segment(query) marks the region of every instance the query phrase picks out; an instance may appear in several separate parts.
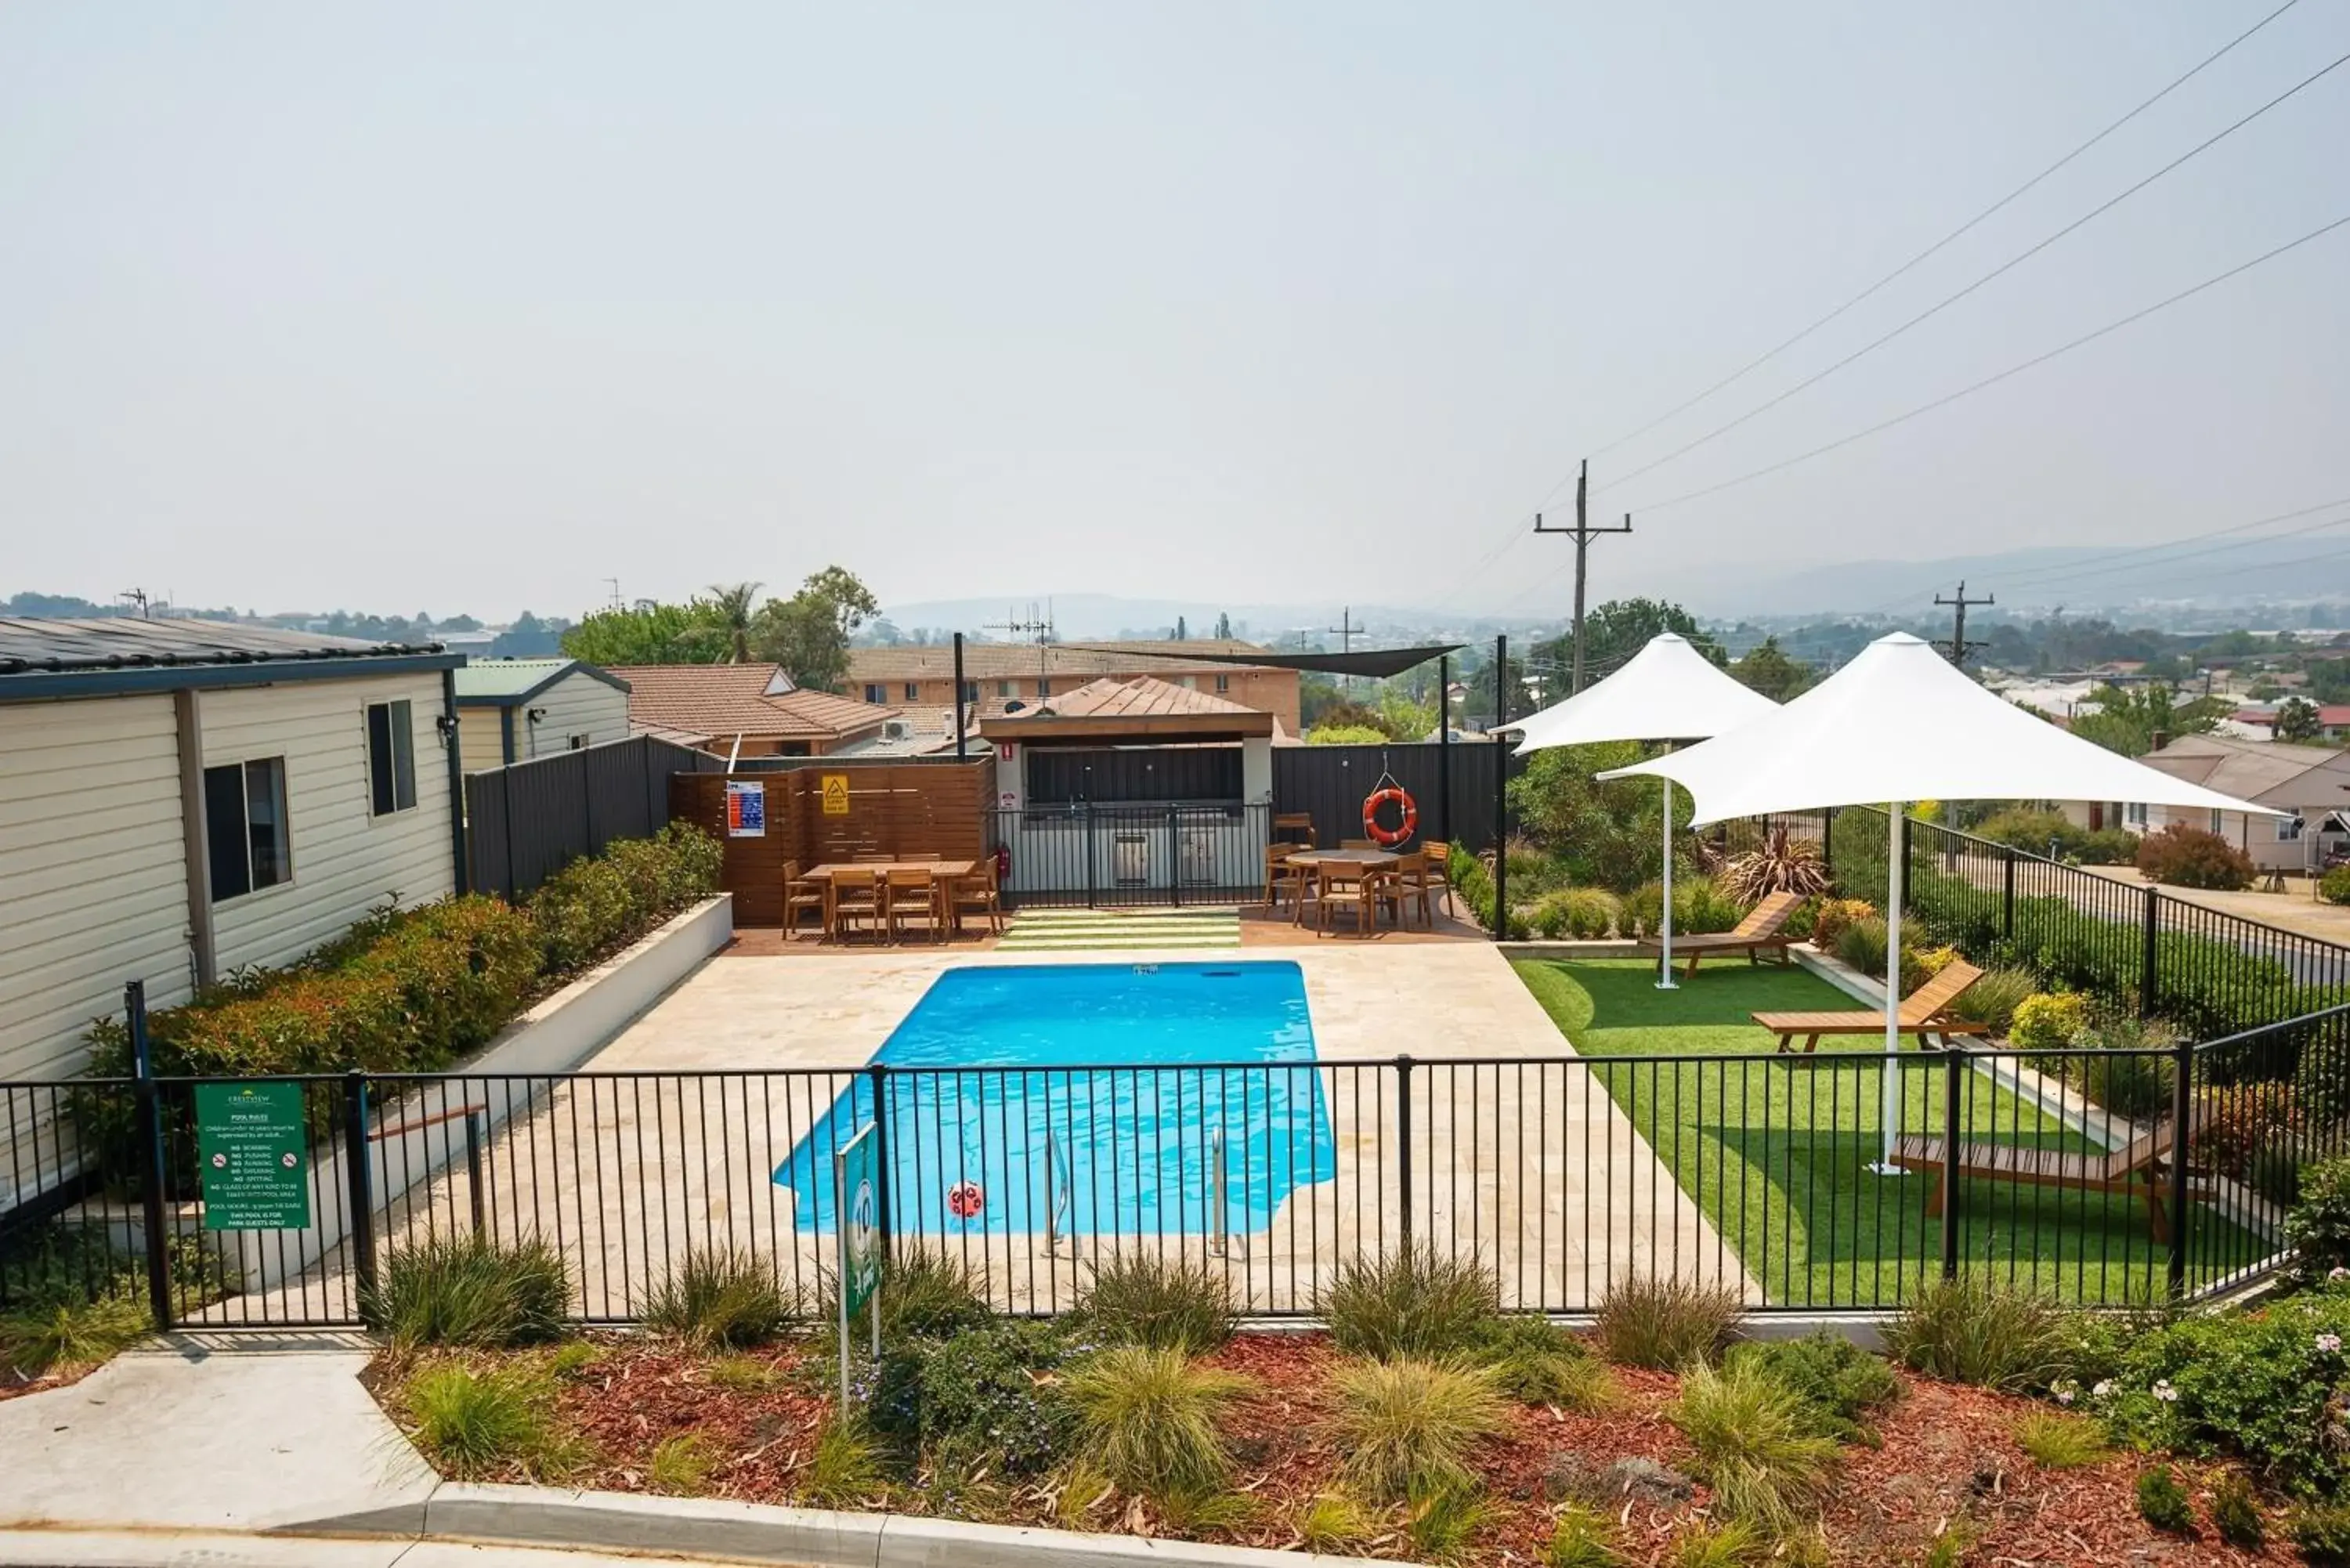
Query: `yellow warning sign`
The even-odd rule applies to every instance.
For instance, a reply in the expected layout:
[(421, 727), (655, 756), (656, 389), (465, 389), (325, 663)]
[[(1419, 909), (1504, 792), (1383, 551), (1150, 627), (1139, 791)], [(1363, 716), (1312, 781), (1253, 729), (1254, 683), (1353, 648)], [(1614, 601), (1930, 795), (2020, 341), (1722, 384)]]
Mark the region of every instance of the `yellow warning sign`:
[(845, 774), (828, 774), (821, 775), (822, 809), (824, 815), (848, 815), (850, 807), (848, 776)]

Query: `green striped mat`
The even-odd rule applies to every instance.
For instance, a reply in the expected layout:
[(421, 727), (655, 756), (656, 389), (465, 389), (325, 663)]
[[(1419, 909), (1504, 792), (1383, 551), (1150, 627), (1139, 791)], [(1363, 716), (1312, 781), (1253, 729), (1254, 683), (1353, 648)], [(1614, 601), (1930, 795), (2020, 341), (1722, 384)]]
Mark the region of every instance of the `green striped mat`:
[(1055, 909), (1015, 913), (998, 946), (999, 950), (1031, 951), (1168, 949), (1231, 949), (1242, 945), (1238, 911), (1231, 909), (1169, 909), (1158, 910)]

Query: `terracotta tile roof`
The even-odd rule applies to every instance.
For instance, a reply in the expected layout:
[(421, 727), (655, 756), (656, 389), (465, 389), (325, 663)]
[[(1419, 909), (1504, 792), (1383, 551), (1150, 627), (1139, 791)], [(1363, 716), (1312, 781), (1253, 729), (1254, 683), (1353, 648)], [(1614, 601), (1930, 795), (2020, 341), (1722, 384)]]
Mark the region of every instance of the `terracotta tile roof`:
[(1031, 711), (1066, 717), (1131, 717), (1168, 714), (1248, 713), (1254, 711), (1244, 705), (1211, 694), (1147, 676), (1125, 680), (1099, 678), (1060, 696), (1050, 698)]
[(830, 739), (876, 729), (899, 711), (820, 691), (787, 688), (772, 662), (732, 665), (617, 666), (610, 672), (629, 683), (631, 724), (710, 736), (713, 740), (743, 735), (797, 740)]
[[(1050, 644), (1042, 649), (1032, 644), (965, 642), (964, 676), (971, 680), (1037, 678), (1041, 650), (1045, 677), (1082, 678), (1109, 675), (1176, 672), (1188, 669), (1211, 673), (1261, 668), (1256, 666), (1186, 664), (1180, 654), (1245, 654), (1267, 651), (1257, 645), (1236, 639), (1195, 639), (1179, 642), (1170, 640), (1105, 643), (1076, 648)], [(855, 648), (850, 650), (850, 680), (885, 682), (912, 680), (952, 680), (954, 654), (951, 644)]]

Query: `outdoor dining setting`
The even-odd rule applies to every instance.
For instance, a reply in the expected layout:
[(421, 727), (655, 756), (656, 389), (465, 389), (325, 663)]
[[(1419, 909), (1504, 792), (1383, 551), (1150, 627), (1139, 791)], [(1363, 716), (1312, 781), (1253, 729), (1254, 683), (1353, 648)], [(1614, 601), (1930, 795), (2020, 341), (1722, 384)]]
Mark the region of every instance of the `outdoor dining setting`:
[(1416, 924), (1433, 929), (1437, 900), (1451, 897), (1444, 869), (1447, 846), (1428, 843), (1408, 853), (1365, 840), (1342, 840), (1337, 849), (1324, 849), (1287, 843), (1270, 844), (1265, 850), (1265, 884), (1262, 902), (1269, 913), (1278, 914), (1286, 901), (1295, 926), (1312, 925), (1317, 935), (1336, 933), (1344, 916), (1347, 928), (1358, 939), (1376, 935), (1382, 912), (1395, 929)]
[(784, 940), (790, 942), (808, 934), (822, 941), (843, 943), (862, 940), (883, 944), (917, 940), (945, 943), (965, 933), (964, 916), (975, 917), (973, 933), (1001, 934), (1003, 923), (995, 858), (951, 859), (931, 854), (896, 856), (877, 854), (802, 867), (789, 860), (784, 866)]

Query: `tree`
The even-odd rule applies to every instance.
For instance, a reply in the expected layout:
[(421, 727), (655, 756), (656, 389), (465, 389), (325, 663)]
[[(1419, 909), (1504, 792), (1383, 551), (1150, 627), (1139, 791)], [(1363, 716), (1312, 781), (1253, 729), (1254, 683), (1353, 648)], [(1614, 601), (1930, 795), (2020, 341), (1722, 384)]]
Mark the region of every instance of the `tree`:
[(1180, 614), (1173, 628), (1173, 639), (1177, 641), (1188, 640), (1187, 624), (1184, 617)]
[[(1667, 631), (1679, 633), (1717, 666), (1728, 663), (1719, 645), (1700, 628), (1694, 618), (1679, 605), (1649, 598), (1609, 600), (1586, 615), (1584, 669), (1586, 686), (1604, 677), (1640, 650), (1653, 637)], [(1565, 674), (1573, 668), (1573, 639), (1571, 631), (1555, 641), (1535, 647), (1533, 661)]]
[(1230, 640), (1233, 635), (1231, 618), (1228, 613), (1220, 613), (1215, 625), (1214, 635), (1217, 639)]
[(1808, 688), (1814, 680), (1810, 668), (1790, 659), (1781, 650), (1774, 637), (1768, 638), (1731, 666), (1731, 674), (1755, 691), (1783, 703)]
[(503, 658), (544, 657), (556, 653), (560, 646), (559, 638), (568, 635), (561, 621), (545, 621), (525, 609), (507, 628), (494, 639), (490, 650), (491, 657)]
[[(1507, 786), (1517, 821), (1536, 844), (1561, 858), (1571, 881), (1628, 892), (1658, 876), (1662, 834), (1662, 794), (1648, 777), (1600, 782), (1595, 774), (1643, 760), (1648, 750), (1638, 742), (1546, 748), (1533, 753), (1523, 774)], [(1676, 822), (1685, 825), (1692, 809), (1686, 792), (1675, 791)]]
[(860, 580), (845, 569), (834, 565), (810, 576), (790, 599), (770, 599), (757, 613), (751, 630), (751, 641), (760, 657), (778, 663), (795, 685), (808, 689), (839, 691), (847, 672), (850, 639), (866, 619), (879, 613), (877, 601)]
[(759, 582), (743, 581), (732, 584), (712, 584), (709, 589), (714, 628), (723, 641), (723, 650), (716, 662), (738, 664), (751, 661), (750, 634)]
[(562, 636), (561, 649), (566, 655), (601, 666), (714, 662), (724, 653), (725, 639), (714, 607), (706, 600), (694, 600), (683, 605), (648, 603), (636, 607), (591, 612)]
[(2179, 701), (2174, 688), (2161, 682), (2149, 682), (2135, 689), (2104, 685), (2095, 688), (2085, 701), (2095, 704), (2094, 710), (2075, 713), (2071, 732), (2128, 757), (2141, 757), (2155, 748), (2157, 735), (2166, 739), (2210, 732), (2228, 710), (2226, 703), (2210, 697)]
[(2306, 699), (2296, 696), (2286, 700), (2277, 710), (2273, 732), (2275, 740), (2284, 742), (2305, 742), (2319, 740), (2321, 728), (2320, 714), (2316, 706)]

